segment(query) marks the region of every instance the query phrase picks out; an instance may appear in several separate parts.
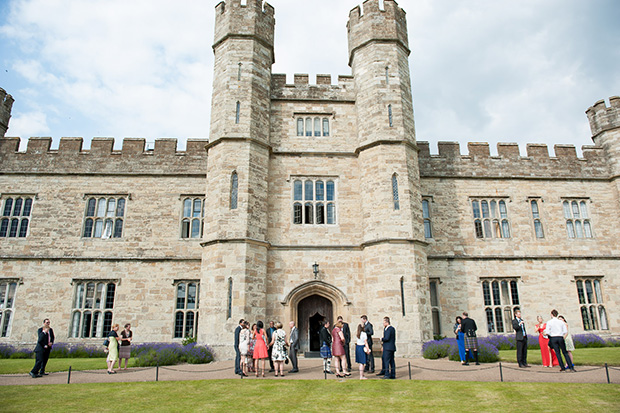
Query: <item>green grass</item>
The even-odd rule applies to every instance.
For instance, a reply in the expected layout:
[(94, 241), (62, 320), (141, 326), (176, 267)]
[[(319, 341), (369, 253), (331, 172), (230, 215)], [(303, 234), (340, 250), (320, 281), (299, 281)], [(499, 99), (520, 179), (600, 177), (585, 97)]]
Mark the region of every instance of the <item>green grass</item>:
[[(610, 366), (620, 366), (620, 347), (606, 347), (604, 348), (579, 348), (573, 351), (573, 356), (575, 365), (586, 365), (601, 366), (606, 363)], [(541, 353), (539, 349), (529, 349), (527, 355), (528, 364), (542, 365)], [(512, 362), (516, 363), (516, 350), (499, 350), (500, 361)]]
[(345, 382), (316, 380), (265, 381), (255, 380), (210, 380), (206, 381), (50, 385), (40, 386), (0, 386), (0, 398), (4, 412), (19, 412), (37, 410), (70, 412), (127, 410), (132, 411), (223, 411), (314, 411), (330, 409), (345, 412), (369, 408), (382, 411), (459, 411), (478, 412), (498, 411), (505, 412), (540, 411), (592, 411), (617, 410), (620, 405), (620, 385), (610, 384), (503, 383), (415, 381), (349, 381)]
[[(50, 358), (46, 367), (46, 372), (68, 371), (70, 365), (73, 370), (84, 370), (107, 369), (106, 358)], [(0, 374), (21, 374), (30, 372), (34, 365), (35, 359), (0, 359)], [(130, 357), (128, 367), (134, 367), (134, 360)], [(123, 359), (123, 368), (125, 362)]]

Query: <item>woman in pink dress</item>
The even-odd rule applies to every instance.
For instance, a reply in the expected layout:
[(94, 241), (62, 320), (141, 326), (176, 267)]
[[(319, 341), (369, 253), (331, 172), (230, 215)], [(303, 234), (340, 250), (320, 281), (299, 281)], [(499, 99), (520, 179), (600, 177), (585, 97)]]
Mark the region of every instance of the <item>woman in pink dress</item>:
[(338, 321), (335, 326), (331, 333), (332, 337), (332, 354), (334, 358), (335, 362), (336, 370), (336, 377), (340, 377), (342, 378), (351, 374), (346, 371), (346, 363), (344, 346), (345, 340), (344, 335), (342, 331), (343, 323), (342, 321)]
[(264, 328), (263, 330), (264, 325), (262, 321), (258, 321), (256, 330), (254, 334), (256, 341), (253, 351), (253, 358), (255, 361), (256, 377), (258, 377), (258, 360), (262, 360), (262, 377), (265, 377), (265, 360), (269, 357), (267, 348), (266, 344), (267, 340), (266, 334)]
[(538, 324), (534, 327), (539, 334), (539, 341), (541, 353), (543, 367), (559, 366), (559, 363), (556, 357), (554, 352), (550, 350), (548, 343), (550, 338), (544, 336), (544, 331), (546, 327), (546, 324), (541, 316), (537, 316), (537, 320)]

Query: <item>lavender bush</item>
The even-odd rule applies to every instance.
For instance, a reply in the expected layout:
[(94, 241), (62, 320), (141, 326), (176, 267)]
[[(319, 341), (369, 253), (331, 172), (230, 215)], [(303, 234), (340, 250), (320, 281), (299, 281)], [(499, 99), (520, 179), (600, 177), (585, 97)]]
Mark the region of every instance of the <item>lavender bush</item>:
[(593, 334), (577, 334), (572, 336), (575, 348), (588, 348), (601, 347), (605, 347), (607, 344), (602, 338), (597, 335)]
[(620, 338), (609, 338), (605, 340), (605, 342), (607, 347), (620, 347)]
[(146, 343), (138, 345), (132, 347), (132, 356), (135, 360), (137, 366), (142, 367), (160, 365), (172, 365), (186, 362), (192, 364), (200, 364), (212, 362), (214, 358), (212, 348), (191, 343), (184, 346), (179, 343)]
[(510, 350), (516, 348), (516, 341), (514, 335), (510, 336), (502, 335), (494, 335), (486, 337), (480, 338), (479, 337), (479, 341), (483, 341), (489, 344), (495, 346), (499, 350)]
[(447, 338), (440, 340), (434, 340), (424, 343), (422, 349), (423, 357), (429, 359), (435, 359), (447, 357), (450, 346), (457, 347), (456, 340), (451, 338)]

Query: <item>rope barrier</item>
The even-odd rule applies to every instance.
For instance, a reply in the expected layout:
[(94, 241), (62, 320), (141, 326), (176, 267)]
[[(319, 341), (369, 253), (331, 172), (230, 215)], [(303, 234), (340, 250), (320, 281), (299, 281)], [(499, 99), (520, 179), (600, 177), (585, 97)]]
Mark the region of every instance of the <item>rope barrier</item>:
[(499, 367), (495, 365), (487, 367), (481, 368), (472, 368), (474, 369), (467, 368), (456, 370), (435, 369), (426, 367), (419, 366), (412, 364), (410, 365), (413, 367), (418, 368), (422, 370), (436, 371), (441, 372), (463, 372), (482, 371), (492, 369), (497, 367)]

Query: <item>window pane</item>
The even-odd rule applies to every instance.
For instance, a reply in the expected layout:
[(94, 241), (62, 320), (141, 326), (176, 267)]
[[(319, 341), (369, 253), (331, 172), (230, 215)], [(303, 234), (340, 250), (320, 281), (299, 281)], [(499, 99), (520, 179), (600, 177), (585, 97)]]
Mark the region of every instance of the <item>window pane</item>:
[(492, 219), (497, 217), (497, 205), (496, 201), (492, 200), (490, 203), (490, 211)]
[(3, 283), (1, 284), (0, 285), (0, 309), (4, 309), (5, 307), (6, 291), (7, 293), (8, 284), (4, 283)]
[(105, 216), (106, 206), (107, 205), (106, 202), (105, 198), (101, 198), (98, 200), (97, 211), (97, 216), (99, 217), (103, 217)]
[(432, 231), (431, 222), (429, 219), (425, 219), (424, 222), (424, 228), (425, 238), (432, 238)]
[(97, 238), (101, 238), (101, 237), (103, 233), (103, 221), (100, 219), (99, 219), (95, 221), (95, 230), (94, 237)]
[(388, 105), (388, 116), (389, 126), (392, 127), (393, 127), (393, 121), (392, 108), (392, 104)]
[(302, 118), (298, 118), (297, 121), (297, 136), (303, 136), (304, 127), (304, 123)]
[(474, 225), (475, 223), (475, 233), (477, 238), (482, 238), (484, 237), (482, 228), (482, 224), (480, 220), (475, 220)]
[(91, 198), (88, 200), (86, 216), (91, 217), (95, 215), (95, 212), (96, 202), (95, 198)]
[(183, 217), (190, 217), (191, 215), (191, 209), (192, 203), (191, 199), (185, 199), (183, 205)]
[(484, 227), (485, 238), (492, 238), (491, 226), (491, 222), (487, 219), (483, 221)]
[(321, 136), (321, 125), (320, 118), (316, 117), (315, 119), (314, 117), (314, 136), (319, 137), (317, 136)]
[(93, 221), (91, 218), (87, 218), (85, 222), (84, 229), (83, 237), (92, 237)]
[(592, 233), (590, 223), (589, 221), (584, 221), (583, 224), (584, 234), (586, 238), (592, 238)]
[(119, 198), (117, 205), (116, 212), (116, 216), (119, 217), (123, 217), (124, 215), (125, 203), (125, 199), (123, 198)]
[(335, 185), (334, 181), (327, 181), (326, 186), (326, 200), (329, 201), (334, 201), (335, 199)]
[(575, 238), (575, 230), (572, 221), (568, 220), (566, 223), (567, 233), (568, 237), (571, 238)]
[(602, 298), (602, 294), (599, 280), (594, 280), (593, 285), (594, 283), (594, 288), (596, 300), (597, 303), (601, 303), (603, 302)]
[(9, 283), (8, 294), (6, 300), (6, 308), (12, 308), (13, 306), (15, 295), (17, 284), (15, 283), (11, 283), (10, 285)]
[(493, 220), (493, 233), (495, 238), (502, 238), (502, 234), (500, 224), (498, 220)]
[(323, 126), (323, 136), (329, 136), (330, 133), (329, 128), (329, 121), (327, 118), (323, 118), (322, 122)]
[(3, 313), (2, 322), (2, 326), (1, 335), (2, 337), (6, 337), (9, 335), (11, 323), (12, 321), (12, 312), (10, 311), (6, 311)]
[(544, 238), (544, 234), (542, 225), (540, 221), (539, 220), (535, 220), (537, 221), (534, 221), (535, 233), (537, 238)]
[(177, 287), (177, 301), (176, 308), (179, 309), (185, 309), (186, 286), (184, 283), (180, 283)]
[(192, 219), (191, 237), (194, 238), (200, 238), (200, 220), (198, 219), (194, 219), (193, 221)]
[(114, 238), (119, 238), (122, 236), (123, 220), (121, 219), (116, 219), (114, 226)]
[(200, 199), (194, 199), (193, 204), (193, 217), (200, 217), (201, 215), (202, 203)]
[(26, 198), (24, 202), (24, 207), (22, 212), (22, 216), (30, 216), (32, 205), (32, 199), (30, 198)]
[(494, 332), (495, 332), (495, 325), (493, 319), (493, 312), (490, 308), (486, 308), (485, 313), (486, 313), (487, 323), (487, 329), (489, 333)]
[(472, 201), (472, 205), (473, 215), (474, 218), (481, 218), (479, 205), (478, 201)]
[(580, 218), (580, 211), (578, 205), (576, 201), (572, 201), (571, 204), (573, 216), (575, 218)]
[(495, 307), (495, 317), (497, 332), (504, 332), (504, 325), (502, 316), (502, 312), (501, 308), (497, 307), (496, 309)]
[(430, 218), (429, 206), (429, 202), (428, 200), (424, 200), (422, 201), (423, 213), (423, 218)]
[(510, 284), (511, 293), (512, 303), (514, 305), (518, 305), (520, 304), (519, 299), (517, 284), (517, 282), (515, 281), (511, 281)]
[(576, 221), (574, 222), (575, 226), (575, 231), (577, 239), (578, 238), (583, 238), (583, 230), (581, 222), (582, 221)]
[(531, 205), (532, 215), (534, 219), (538, 219), (540, 217), (539, 214), (538, 204), (536, 200), (532, 200), (531, 203)]
[(438, 282), (432, 282), (429, 284), (430, 288), (430, 298), (431, 306), (436, 307), (439, 305), (438, 302), (437, 283)]
[(505, 201), (499, 201), (499, 205), (500, 217), (503, 218), (507, 218), (507, 210)]
[(113, 232), (114, 221), (111, 219), (106, 219), (104, 228), (103, 233), (101, 238), (103, 239), (107, 239), (113, 236)]
[(304, 216), (305, 220), (304, 223), (307, 224), (312, 224), (313, 222), (313, 207), (311, 203), (306, 203), (304, 206)]
[(183, 336), (183, 325), (184, 317), (183, 312), (177, 312), (175, 316), (175, 322), (174, 337), (177, 338), (182, 338)]
[(294, 183), (294, 200), (302, 200), (302, 184), (301, 180), (295, 180)]
[(108, 311), (104, 313), (103, 331), (107, 334), (107, 332), (111, 331), (112, 321), (113, 316), (112, 312)]
[(512, 310), (509, 308), (511, 307), (505, 307), (503, 311), (504, 315), (504, 320), (506, 327), (509, 331), (511, 330), (512, 316)]
[(437, 336), (441, 334), (440, 317), (440, 315), (438, 309), (434, 308), (432, 310), (432, 320), (433, 334)]
[(74, 304), (74, 308), (78, 308), (79, 309), (83, 308), (84, 296), (84, 288), (85, 288), (84, 284), (79, 284), (77, 285), (76, 290), (76, 296)]
[(302, 207), (300, 203), (295, 203), (293, 207), (293, 214), (294, 212), (293, 223), (296, 224), (302, 224)]
[(493, 281), (491, 285), (492, 287), (493, 297), (494, 305), (501, 305), (500, 294), (499, 284), (497, 281)]
[(320, 180), (319, 180), (315, 182), (316, 195), (316, 200), (319, 201), (323, 201), (324, 199), (324, 182)]
[(107, 286), (106, 299), (105, 308), (108, 309), (112, 309), (114, 305), (115, 285), (114, 283), (108, 283)]
[(489, 282), (486, 281), (482, 283), (483, 291), (484, 305), (486, 306), (490, 306), (491, 304), (491, 296), (490, 291)]
[(505, 238), (510, 238), (510, 229), (509, 224), (507, 220), (503, 220), (502, 223), (502, 237)]
[(304, 192), (305, 196), (303, 200), (310, 201), (314, 200), (313, 189), (313, 182), (310, 180), (306, 180), (304, 184)]
[(488, 218), (489, 216), (489, 210), (487, 201), (482, 200), (481, 203), (482, 217), (484, 218)]
[(101, 312), (98, 312), (98, 311), (93, 313), (93, 317), (90, 337), (101, 337), (101, 333), (98, 329), (103, 327), (103, 325), (101, 316)]
[(591, 325), (594, 330), (599, 330), (598, 321), (596, 306), (590, 306), (589, 311), (590, 309), (590, 315)]
[(19, 237), (26, 237), (28, 228), (29, 220), (26, 218), (25, 218), (21, 220), (21, 222), (19, 232)]
[(83, 315), (82, 328), (82, 332), (81, 337), (85, 337), (86, 338), (90, 336), (90, 331), (92, 320), (92, 315), (90, 311), (86, 311)]
[(571, 213), (570, 206), (568, 201), (564, 201), (563, 204), (564, 217), (568, 219), (572, 218), (571, 217)]
[(305, 135), (308, 136), (312, 136), (312, 122), (311, 118), (306, 118), (305, 127)]
[(112, 217), (115, 215), (116, 205), (116, 200), (113, 198), (112, 198), (108, 200), (108, 202), (106, 216), (108, 217)]
[(95, 285), (94, 283), (88, 283), (86, 286), (86, 296), (84, 308), (93, 308), (94, 303)]
[(606, 313), (605, 308), (601, 305), (600, 304), (598, 308), (599, 312), (599, 316), (601, 328), (603, 330), (608, 330), (608, 326)]
[(21, 215), (21, 211), (23, 202), (23, 199), (21, 198), (17, 198), (15, 201), (15, 203), (12, 216), (17, 216)]
[(102, 283), (98, 283), (96, 289), (94, 308), (98, 309), (101, 308), (101, 304), (103, 299), (103, 294), (104, 284)]
[(8, 231), (9, 223), (9, 219), (5, 218), (0, 222), (0, 237), (6, 237)]
[(230, 204), (230, 209), (237, 209), (238, 205), (238, 176), (236, 172), (233, 172), (232, 176), (231, 177), (231, 183)]
[(576, 282), (578, 295), (579, 303), (581, 304), (585, 304), (586, 300), (585, 301), (585, 296), (583, 286), (583, 282), (579, 280), (579, 281)]
[(240, 120), (240, 103), (238, 100), (236, 103), (236, 110), (235, 119), (235, 123), (238, 124)]
[(71, 330), (71, 337), (74, 338), (78, 338), (79, 334), (79, 327), (81, 314), (77, 311), (73, 313), (73, 314)]
[(11, 224), (9, 232), (9, 237), (16, 237), (18, 229), (19, 221), (18, 219), (13, 219), (12, 221), (11, 219)]
[(186, 309), (195, 309), (196, 307), (196, 294), (197, 290), (196, 288), (196, 284), (192, 283), (191, 283), (189, 284), (188, 284), (187, 305)]
[(5, 202), (3, 213), (3, 216), (10, 216), (13, 204), (13, 199), (11, 198), (7, 198)]
[(502, 301), (505, 305), (506, 304), (510, 303), (510, 299), (508, 286), (508, 282), (504, 280), (503, 282), (502, 280), (500, 284), (501, 288), (501, 295)]
[(582, 306), (581, 309), (581, 313), (583, 326), (584, 330), (590, 330), (591, 328), (590, 322), (587, 309), (585, 306)]
[(316, 206), (316, 223), (319, 224), (324, 224), (325, 222), (325, 217), (324, 204), (322, 203), (317, 203)]
[(186, 314), (185, 337), (193, 337), (194, 331), (194, 312), (190, 311), (189, 310)]
[(327, 224), (335, 224), (335, 204), (331, 203), (328, 203), (327, 206)]
[(586, 202), (582, 201), (580, 203), (581, 214), (583, 218), (588, 218), (588, 214), (587, 209)]
[(594, 303), (594, 299), (593, 292), (592, 284), (590, 280), (586, 280), (588, 281), (585, 281), (585, 285), (587, 301), (589, 304)]

